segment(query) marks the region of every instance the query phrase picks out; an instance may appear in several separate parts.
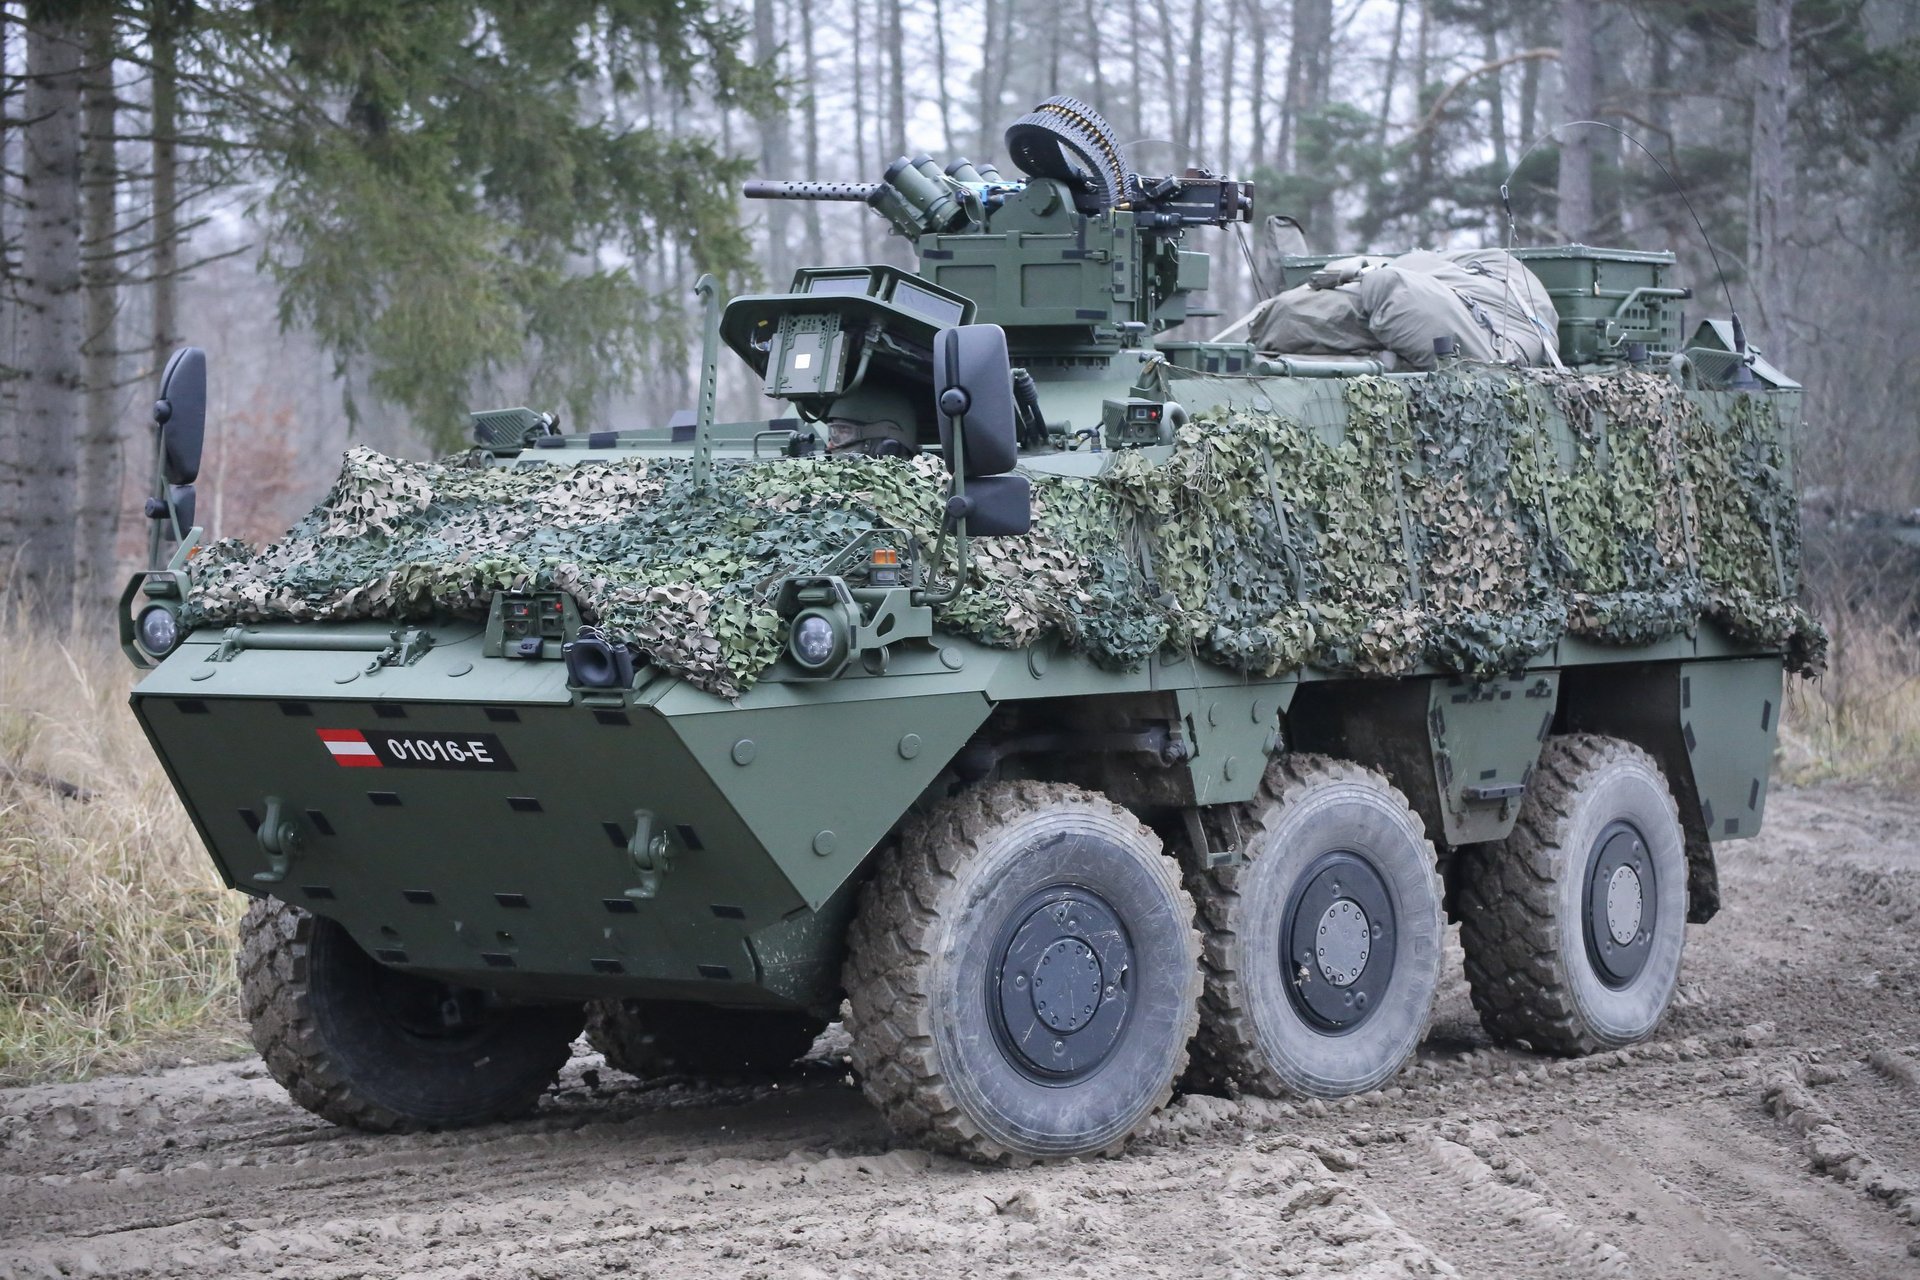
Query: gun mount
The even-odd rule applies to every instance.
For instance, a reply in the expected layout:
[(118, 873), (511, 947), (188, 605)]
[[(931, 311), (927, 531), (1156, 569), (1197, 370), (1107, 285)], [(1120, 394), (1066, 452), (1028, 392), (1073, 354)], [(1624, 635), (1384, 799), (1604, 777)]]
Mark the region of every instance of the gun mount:
[[(1054, 97), (1014, 123), (1005, 134), (1009, 156), (1025, 177), (1011, 180), (992, 167), (960, 158), (942, 168), (928, 155), (897, 158), (877, 183), (751, 181), (743, 192), (749, 198), (866, 203), (916, 247), (920, 278), (973, 304), (973, 321), (1005, 327), (1014, 356), (1030, 365), (1113, 355), (1189, 318), (1187, 296), (1208, 286), (1210, 257), (1181, 247), (1188, 227), (1231, 225), (1251, 218), (1253, 186), (1199, 169), (1151, 178), (1130, 171), (1114, 132), (1094, 110), (1070, 97)], [(794, 293), (819, 292), (816, 281), (796, 280)], [(753, 300), (764, 315), (771, 298)]]

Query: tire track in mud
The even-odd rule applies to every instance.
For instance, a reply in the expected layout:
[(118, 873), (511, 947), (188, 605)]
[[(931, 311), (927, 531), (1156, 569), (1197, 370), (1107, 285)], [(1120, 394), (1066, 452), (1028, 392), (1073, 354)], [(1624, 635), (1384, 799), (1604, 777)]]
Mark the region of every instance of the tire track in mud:
[(1560, 1205), (1537, 1189), (1538, 1179), (1527, 1165), (1501, 1147), (1485, 1126), (1447, 1126), (1444, 1131), (1371, 1147), (1365, 1165), (1369, 1189), (1392, 1216), (1420, 1238), (1435, 1243), (1439, 1254), (1464, 1274), (1521, 1277), (1588, 1277), (1621, 1280), (1634, 1274), (1627, 1256), (1615, 1245), (1575, 1221)]
[[(1763, 1098), (1768, 1112), (1799, 1136), (1801, 1148), (1814, 1171), (1853, 1187), (1886, 1206), (1899, 1221), (1920, 1228), (1920, 1180), (1915, 1177), (1914, 1153), (1920, 1150), (1920, 1124), (1914, 1119), (1914, 1059), (1897, 1050), (1879, 1049), (1858, 1060), (1833, 1061), (1829, 1055), (1816, 1055), (1775, 1073), (1768, 1081)], [(1915, 1235), (1912, 1251), (1920, 1257), (1920, 1235)], [(1870, 1135), (1864, 1142), (1853, 1134)]]

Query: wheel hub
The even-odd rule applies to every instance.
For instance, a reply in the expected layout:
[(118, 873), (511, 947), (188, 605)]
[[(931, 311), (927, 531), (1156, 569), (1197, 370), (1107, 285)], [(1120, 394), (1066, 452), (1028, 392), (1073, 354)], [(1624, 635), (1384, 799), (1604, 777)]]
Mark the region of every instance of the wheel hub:
[(1326, 910), (1320, 919), (1315, 947), (1315, 957), (1322, 976), (1336, 987), (1350, 987), (1365, 968), (1371, 952), (1371, 924), (1362, 908), (1351, 898), (1341, 898)]
[(1589, 958), (1602, 982), (1616, 989), (1629, 985), (1644, 968), (1657, 922), (1654, 869), (1650, 850), (1642, 833), (1630, 823), (1621, 821), (1608, 824), (1590, 850), (1584, 895), (1583, 928)]
[(1037, 1017), (1055, 1032), (1077, 1031), (1084, 1022), (1091, 1019), (1102, 999), (1103, 976), (1095, 952), (1086, 942), (1076, 937), (1063, 937), (1055, 941), (1042, 952), (1039, 964), (1032, 973), (1031, 988)]
[(1046, 1083), (1061, 1083), (1087, 1076), (1105, 1062), (1120, 1039), (1129, 1008), (1128, 981), (1133, 959), (1125, 931), (1114, 909), (1096, 893), (1076, 886), (1058, 886), (1041, 891), (1013, 913), (1014, 925), (1001, 947), (998, 965), (990, 973), (989, 1001), (995, 1033), (1012, 1062), (1027, 1074)]
[(1357, 1028), (1378, 1007), (1392, 979), (1398, 939), (1390, 894), (1383, 878), (1365, 858), (1353, 852), (1333, 851), (1315, 860), (1297, 882), (1283, 913), (1279, 961), (1290, 978), (1287, 991), (1297, 1011), (1318, 1027), (1337, 1034)]

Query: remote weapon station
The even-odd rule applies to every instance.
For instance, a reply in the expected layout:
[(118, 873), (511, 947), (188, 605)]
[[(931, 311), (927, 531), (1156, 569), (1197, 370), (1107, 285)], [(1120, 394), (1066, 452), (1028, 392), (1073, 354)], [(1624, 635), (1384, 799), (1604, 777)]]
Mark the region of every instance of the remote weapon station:
[[(1822, 637), (1793, 604), (1798, 541), (1787, 448), (1799, 392), (1719, 320), (1683, 335), (1670, 255), (1564, 247), (1508, 255), (1286, 260), (1286, 287), (1239, 338), (1167, 341), (1210, 273), (1189, 232), (1249, 220), (1252, 188), (1202, 171), (1140, 176), (1094, 111), (1061, 97), (1008, 129), (1010, 168), (900, 158), (877, 184), (752, 183), (749, 197), (864, 202), (914, 245), (919, 267), (805, 267), (785, 292), (707, 300), (706, 361), (699, 408), (668, 421), (571, 434), (527, 408), (475, 413), (472, 450), (430, 466), (354, 450), (322, 505), (269, 547), (203, 542), (192, 524), (207, 370), (193, 349), (169, 365), (156, 414), (155, 566), (127, 586), (121, 640), (144, 675), (132, 705), (227, 884), (250, 895), (241, 968), (246, 1012), (267, 1066), (300, 1105), (336, 1122), (381, 1131), (480, 1123), (533, 1108), (583, 1029), (619, 1070), (736, 1073), (787, 1064), (843, 1016), (860, 1085), (902, 1136), (976, 1159), (1065, 1157), (1117, 1150), (1179, 1086), (1331, 1098), (1383, 1086), (1417, 1048), (1440, 981), (1446, 919), (1460, 921), (1474, 1004), (1495, 1040), (1565, 1055), (1627, 1045), (1653, 1034), (1674, 994), (1686, 924), (1714, 913), (1721, 843), (1759, 829), (1785, 669), (1817, 667)], [(748, 364), (778, 411), (746, 424), (713, 421), (720, 346)], [(1280, 331), (1337, 303), (1355, 337), (1300, 340)]]

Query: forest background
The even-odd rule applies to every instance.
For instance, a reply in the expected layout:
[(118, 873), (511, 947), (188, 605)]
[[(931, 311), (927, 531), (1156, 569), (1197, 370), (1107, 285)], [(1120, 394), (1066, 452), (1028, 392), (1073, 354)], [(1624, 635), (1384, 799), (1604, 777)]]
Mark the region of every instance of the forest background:
[[(1797, 461), (1807, 528), (1805, 592), (1834, 635), (1830, 673), (1790, 696), (1781, 734), (1785, 777), (1920, 770), (1920, 368), (1909, 347), (1920, 333), (1920, 5), (1907, 0), (379, 0), (0, 0), (0, 1083), (83, 1073), (198, 1036), (232, 1054), (234, 912), (125, 706), (131, 676), (105, 612), (145, 550), (155, 384), (170, 350), (189, 342), (209, 351), (212, 391), (198, 518), (216, 537), (273, 538), (325, 491), (350, 440), (418, 458), (459, 445), (471, 406), (557, 408), (572, 430), (658, 424), (693, 399), (699, 341), (691, 282), (711, 270), (729, 292), (784, 284), (796, 264), (911, 260), (879, 218), (850, 205), (743, 204), (735, 195), (747, 176), (870, 181), (902, 153), (1000, 161), (1004, 126), (1046, 95), (1072, 93), (1107, 115), (1146, 174), (1200, 165), (1257, 183), (1256, 211), (1296, 217), (1313, 251), (1584, 242), (1677, 252), (1689, 322), (1736, 307), (1767, 356), (1808, 388)], [(1189, 323), (1203, 338), (1249, 308), (1275, 276), (1270, 247), (1203, 230), (1193, 241), (1214, 253), (1213, 318)], [(766, 403), (740, 367), (723, 366), (721, 415), (763, 417)]]
[[(692, 399), (697, 334), (689, 282), (710, 269), (732, 290), (783, 283), (797, 262), (911, 261), (907, 245), (859, 207), (736, 202), (744, 176), (869, 179), (900, 153), (1001, 160), (1004, 124), (1047, 94), (1073, 93), (1107, 113), (1145, 173), (1197, 164), (1256, 181), (1259, 211), (1297, 217), (1313, 251), (1573, 241), (1677, 252), (1700, 316), (1737, 306), (1767, 356), (1808, 384), (1802, 479), (1820, 518), (1906, 512), (1920, 503), (1920, 367), (1906, 349), (1920, 317), (1920, 7), (1903, 0), (1103, 0), (636, 0), (552, 5), (444, 0), (12, 0), (0, 6), (0, 309), (0, 570), (17, 598), (108, 599), (145, 541), (137, 511), (152, 465), (146, 411), (168, 350), (193, 341), (212, 355), (215, 424), (201, 517), (215, 535), (272, 536), (322, 491), (348, 438), (414, 456), (457, 443), (468, 407), (518, 403), (561, 409), (575, 428), (657, 423)], [(1235, 316), (1275, 273), (1211, 230), (1194, 237), (1216, 253), (1212, 308)], [(744, 370), (728, 370), (722, 411), (758, 416)]]

